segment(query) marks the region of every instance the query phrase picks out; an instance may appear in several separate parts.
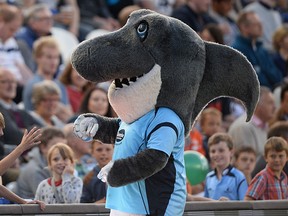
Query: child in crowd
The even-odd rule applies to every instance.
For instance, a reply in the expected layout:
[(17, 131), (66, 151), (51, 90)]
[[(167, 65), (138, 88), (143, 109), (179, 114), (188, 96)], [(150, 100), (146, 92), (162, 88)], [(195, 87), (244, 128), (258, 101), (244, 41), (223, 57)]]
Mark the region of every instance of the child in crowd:
[(41, 129), (41, 137), (38, 139), (42, 142), (38, 146), (34, 147), (27, 155), (28, 163), (24, 165), (20, 168), (20, 173), (17, 180), (17, 195), (18, 195), (26, 199), (34, 199), (37, 188), (40, 182), (45, 179), (50, 177), (51, 175), (48, 169), (46, 169), (48, 165), (47, 158), (47, 154), (50, 148), (58, 142), (65, 143), (67, 142), (64, 135), (63, 131), (55, 127), (45, 127)]
[(247, 146), (243, 146), (235, 151), (234, 156), (234, 166), (238, 169), (243, 172), (246, 178), (248, 185), (249, 185), (252, 179), (252, 173), (255, 167), (256, 163), (256, 154), (255, 150), (251, 147)]
[(218, 110), (216, 108), (210, 107), (212, 108), (207, 108), (202, 111), (200, 118), (200, 130), (203, 136), (203, 147), (205, 151), (205, 155), (209, 162), (210, 162), (209, 152), (208, 147), (208, 139), (214, 134), (222, 131), (221, 124), (222, 126), (222, 113)]
[(64, 126), (63, 130), (66, 136), (66, 138), (68, 142), (67, 143), (71, 148), (73, 150), (75, 162), (75, 171), (77, 175), (75, 175), (79, 177), (82, 179), (96, 166), (97, 162), (95, 158), (91, 155), (92, 147), (91, 140), (90, 142), (86, 142), (76, 136), (73, 131), (74, 125), (73, 123), (69, 123)]
[(45, 202), (46, 204), (65, 203), (80, 203), (80, 199), (83, 185), (81, 178), (73, 176), (74, 170), (74, 158), (72, 149), (66, 144), (62, 143), (57, 143), (49, 149), (47, 156), (48, 166), (51, 172), (52, 177), (44, 180), (39, 184), (36, 193), (35, 198)]
[(231, 160), (233, 151), (233, 143), (231, 138), (228, 134), (224, 133), (216, 133), (209, 138), (208, 143), (209, 154), (211, 159), (215, 166), (215, 169), (207, 174), (205, 182), (204, 195), (205, 197), (210, 198), (217, 200), (222, 196), (229, 198), (231, 200), (243, 200), (248, 187), (246, 179), (243, 173), (234, 167), (230, 165)]
[(113, 145), (111, 144), (104, 144), (100, 141), (99, 140), (96, 140), (92, 141), (92, 156), (97, 160), (98, 164), (94, 168), (94, 169), (87, 174), (84, 179), (83, 190), (81, 199), (81, 203), (95, 203), (93, 202), (101, 203), (105, 202), (106, 198), (106, 192), (107, 188), (106, 183), (102, 182), (97, 176), (101, 169), (102, 168), (106, 165), (112, 160), (113, 150)]
[[(191, 130), (190, 135), (190, 144), (189, 144), (185, 146), (185, 150), (194, 150), (199, 152), (204, 155), (207, 159), (211, 168), (214, 168), (213, 162), (210, 160), (208, 148), (208, 139), (214, 134), (218, 132), (222, 131), (222, 113), (217, 109), (213, 107), (210, 107), (203, 110), (200, 116), (199, 123), (200, 128), (199, 131), (195, 128)], [(192, 190), (193, 194), (198, 194), (203, 193), (204, 189), (204, 185), (203, 183), (196, 185), (192, 186), (188, 183), (187, 187), (188, 191), (188, 193), (191, 193), (190, 187)]]
[(245, 200), (271, 200), (288, 199), (287, 175), (283, 172), (283, 168), (287, 160), (288, 150), (288, 145), (286, 141), (281, 137), (272, 137), (267, 140), (265, 145), (264, 154), (266, 162), (267, 163), (266, 168), (259, 172), (252, 180), (251, 184), (250, 184), (245, 197)]
[[(41, 135), (40, 131), (41, 130), (34, 127), (28, 133), (26, 129), (25, 128), (24, 133), (21, 142), (10, 154), (3, 158), (0, 162), (0, 181), (1, 179), (1, 175), (3, 175), (6, 171), (23, 152), (28, 149), (40, 143), (41, 142), (37, 141)], [(43, 209), (44, 211), (45, 205), (43, 202), (37, 200), (33, 200), (29, 201), (23, 199), (11, 191), (1, 184), (0, 185), (0, 197), (3, 197), (8, 200), (15, 203), (24, 204), (39, 204), (42, 211)], [(5, 127), (5, 123), (3, 115), (0, 112), (0, 136), (4, 135), (3, 134), (3, 130)]]

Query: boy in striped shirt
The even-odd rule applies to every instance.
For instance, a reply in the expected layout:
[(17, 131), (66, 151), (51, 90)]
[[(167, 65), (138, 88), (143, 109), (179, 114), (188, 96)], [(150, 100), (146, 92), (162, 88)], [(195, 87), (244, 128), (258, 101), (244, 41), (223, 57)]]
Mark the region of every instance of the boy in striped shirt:
[(283, 172), (283, 168), (287, 160), (288, 150), (288, 144), (283, 138), (279, 137), (272, 137), (267, 140), (265, 145), (264, 154), (266, 162), (266, 168), (261, 171), (252, 179), (251, 183), (248, 188), (245, 198), (245, 200), (273, 200), (286, 199), (288, 198), (287, 177), (285, 173)]

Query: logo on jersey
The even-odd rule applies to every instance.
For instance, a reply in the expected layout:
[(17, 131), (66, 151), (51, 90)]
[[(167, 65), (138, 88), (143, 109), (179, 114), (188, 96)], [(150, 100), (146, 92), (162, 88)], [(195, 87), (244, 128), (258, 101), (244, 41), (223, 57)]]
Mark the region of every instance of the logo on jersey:
[(126, 130), (122, 129), (118, 131), (116, 138), (116, 142), (121, 142), (123, 139), (125, 135), (125, 131)]

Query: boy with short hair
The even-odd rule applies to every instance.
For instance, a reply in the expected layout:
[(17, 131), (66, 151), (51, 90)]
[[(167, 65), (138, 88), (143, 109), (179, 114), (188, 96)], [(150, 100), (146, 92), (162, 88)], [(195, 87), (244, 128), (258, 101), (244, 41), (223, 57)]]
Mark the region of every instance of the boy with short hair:
[(210, 198), (217, 200), (222, 196), (229, 198), (231, 200), (243, 200), (248, 187), (246, 179), (243, 173), (234, 167), (230, 165), (231, 160), (233, 152), (233, 143), (231, 137), (226, 133), (216, 133), (210, 137), (208, 141), (208, 148), (211, 161), (214, 165), (215, 169), (208, 173), (205, 181), (204, 196)]
[(267, 163), (266, 168), (259, 172), (252, 180), (251, 184), (250, 184), (245, 197), (245, 200), (273, 200), (286, 199), (288, 198), (287, 177), (285, 173), (283, 172), (283, 168), (287, 160), (288, 150), (288, 144), (283, 138), (279, 137), (272, 137), (267, 140), (265, 145), (264, 154), (266, 162)]
[(252, 147), (248, 146), (242, 146), (235, 151), (234, 156), (234, 161), (233, 165), (238, 169), (245, 175), (248, 185), (249, 185), (252, 179), (252, 173), (255, 167), (256, 163), (256, 152)]
[(199, 121), (201, 129), (201, 132), (203, 136), (203, 146), (205, 151), (205, 155), (209, 162), (210, 162), (209, 152), (208, 147), (208, 139), (214, 134), (222, 131), (222, 113), (218, 110), (215, 108), (211, 107), (203, 110), (200, 116), (200, 121)]

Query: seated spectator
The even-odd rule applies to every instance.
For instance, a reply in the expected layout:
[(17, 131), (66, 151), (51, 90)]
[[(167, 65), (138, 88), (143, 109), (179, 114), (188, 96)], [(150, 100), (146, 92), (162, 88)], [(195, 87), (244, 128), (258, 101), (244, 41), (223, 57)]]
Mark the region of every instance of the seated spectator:
[(283, 172), (283, 168), (287, 162), (288, 156), (288, 144), (283, 138), (279, 137), (270, 137), (265, 144), (265, 159), (267, 164), (265, 169), (259, 172), (252, 180), (251, 184), (250, 184), (245, 197), (245, 200), (279, 200), (288, 198), (288, 186), (287, 175)]
[(92, 143), (92, 154), (98, 163), (94, 168), (92, 171), (91, 171), (84, 177), (83, 182), (83, 189), (81, 199), (81, 203), (105, 203), (106, 197), (106, 193), (107, 187), (106, 183), (102, 182), (97, 176), (101, 169), (106, 165), (112, 160), (113, 150), (113, 145), (111, 144), (105, 144), (98, 140), (93, 140)]
[(34, 85), (33, 90), (32, 97), (32, 101), (35, 108), (35, 110), (30, 112), (33, 117), (40, 123), (42, 127), (49, 126), (54, 126), (61, 129), (63, 128), (65, 124), (59, 119), (56, 115), (60, 101), (61, 94), (60, 90), (56, 84), (53, 81), (49, 80), (45, 80), (41, 82)]
[(255, 150), (251, 147), (247, 146), (243, 146), (235, 151), (234, 154), (234, 161), (233, 165), (238, 169), (245, 175), (247, 183), (249, 185), (252, 179), (252, 173), (255, 167), (256, 163), (256, 154)]
[[(281, 137), (286, 140), (287, 143), (288, 141), (288, 122), (286, 121), (279, 121), (275, 123), (269, 128), (267, 137), (270, 138), (275, 136), (277, 137)], [(261, 155), (257, 160), (255, 168), (252, 174), (252, 178), (253, 177), (259, 173), (259, 172), (265, 168), (266, 164), (265, 158), (264, 155)], [(288, 174), (288, 163), (287, 161), (283, 169), (283, 170), (287, 176)]]
[(25, 85), (23, 95), (23, 100), (25, 109), (29, 110), (33, 110), (34, 108), (31, 100), (33, 87), (35, 84), (40, 82), (44, 80), (51, 80), (57, 84), (61, 91), (61, 102), (58, 107), (58, 111), (56, 114), (58, 118), (65, 122), (72, 116), (72, 110), (69, 101), (65, 86), (55, 77), (59, 63), (60, 50), (57, 41), (52, 36), (48, 36), (46, 37), (42, 37), (35, 42), (33, 49), (34, 57), (37, 63), (37, 69), (36, 73), (33, 78), (28, 81), (27, 85)]
[[(3, 175), (14, 162), (23, 152), (40, 143), (41, 142), (37, 141), (41, 135), (40, 133), (40, 129), (34, 128), (29, 131), (29, 133), (26, 129), (25, 131), (20, 144), (8, 155), (1, 160), (0, 163), (0, 178), (2, 174)], [(42, 202), (37, 200), (33, 200), (29, 201), (23, 199), (8, 189), (0, 183), (0, 196), (13, 203), (24, 204), (39, 204), (41, 210), (44, 210), (45, 206), (46, 205)], [(0, 136), (4, 135), (3, 134), (3, 130), (5, 127), (5, 123), (3, 115), (0, 112)]]
[[(208, 147), (208, 139), (214, 134), (218, 132), (222, 131), (222, 114), (218, 109), (211, 107), (212, 108), (208, 108), (204, 109), (200, 115), (199, 123), (200, 129), (199, 128), (200, 135), (197, 130), (198, 129), (193, 129), (191, 134), (190, 132), (190, 138), (192, 142), (191, 144), (190, 142), (190, 150), (195, 150), (203, 154), (207, 159), (209, 163), (210, 168), (214, 168), (213, 160), (212, 162), (210, 159)], [(204, 189), (204, 182), (201, 183), (197, 185), (192, 186), (187, 183), (187, 189), (191, 188), (193, 194), (198, 194), (203, 193)], [(200, 138), (202, 138), (202, 141), (199, 141)], [(188, 150), (188, 147), (186, 147), (185, 150)]]
[[(38, 3), (40, 3), (48, 5), (53, 15), (53, 19), (54, 21), (53, 26), (59, 27), (65, 29), (69, 31), (77, 37), (78, 35), (79, 25), (80, 15), (79, 8), (77, 4), (77, 0), (58, 0), (54, 1), (48, 0), (37, 0)], [(33, 1), (36, 2), (36, 0)]]
[(218, 132), (221, 132), (222, 130), (221, 125), (222, 127), (222, 115), (220, 111), (218, 109), (214, 108), (210, 107), (212, 108), (208, 108), (204, 109), (200, 115), (200, 121), (199, 119), (200, 125), (200, 132), (202, 133), (203, 137), (203, 145), (205, 152), (205, 156), (208, 160), (210, 162), (209, 152), (208, 147), (208, 139), (214, 134)]
[(259, 40), (262, 35), (262, 24), (260, 19), (258, 15), (254, 12), (250, 11), (251, 12), (244, 12), (240, 14), (238, 18), (237, 23), (240, 33), (236, 38), (232, 46), (233, 47), (243, 53), (251, 63), (254, 68), (256, 72), (261, 86), (268, 86), (271, 90), (281, 83), (283, 80), (282, 72), (277, 68), (272, 59), (270, 54), (267, 49), (263, 46), (262, 42)]
[(80, 203), (80, 199), (82, 191), (83, 182), (80, 178), (73, 175), (74, 171), (74, 155), (72, 150), (67, 144), (63, 143), (57, 143), (49, 149), (47, 154), (48, 166), (52, 176), (48, 178), (41, 181), (37, 188), (35, 199), (43, 201), (47, 204), (66, 203)]
[(230, 165), (233, 151), (233, 142), (231, 138), (228, 134), (224, 133), (216, 133), (209, 138), (208, 143), (209, 153), (211, 161), (214, 163), (215, 169), (207, 174), (205, 182), (204, 197), (210, 198), (218, 200), (222, 196), (229, 198), (231, 200), (243, 200), (248, 187), (246, 179), (243, 173), (234, 167)]
[(48, 169), (46, 169), (47, 165), (47, 153), (50, 148), (54, 145), (59, 142), (66, 143), (65, 135), (61, 130), (54, 127), (46, 127), (41, 130), (41, 136), (38, 140), (42, 142), (38, 146), (32, 149), (29, 153), (29, 159), (28, 163), (23, 165), (20, 170), (20, 174), (17, 180), (17, 195), (26, 199), (34, 199), (37, 187), (41, 181), (49, 177), (50, 177), (50, 173)]
[(0, 68), (0, 112), (5, 116), (6, 122), (6, 126), (3, 130), (4, 134), (0, 139), (0, 141), (6, 144), (15, 145), (16, 143), (20, 143), (25, 129), (26, 127), (29, 131), (33, 126), (40, 126), (40, 123), (34, 118), (25, 110), (19, 108), (13, 100), (16, 96), (16, 90), (17, 82), (15, 76), (8, 70)]
[(63, 129), (67, 140), (67, 144), (71, 147), (74, 153), (75, 161), (75, 171), (77, 172), (77, 176), (83, 179), (84, 176), (94, 168), (97, 163), (96, 159), (91, 155), (91, 142), (86, 142), (81, 139), (80, 139), (74, 134), (73, 129), (74, 126), (71, 122), (70, 124), (66, 124)]
[(280, 12), (276, 10), (275, 6), (278, 1), (272, 0), (259, 0), (247, 5), (243, 10), (244, 11), (248, 11), (248, 12), (252, 11), (256, 14), (257, 14), (262, 24), (263, 28), (263, 33), (261, 36), (261, 41), (263, 41), (263, 44), (265, 48), (266, 49), (270, 52), (273, 52), (273, 48), (272, 41), (273, 34), (278, 28), (282, 26), (283, 22), (282, 21)]
[(106, 91), (104, 89), (93, 86), (94, 87), (90, 88), (86, 91), (80, 106), (79, 111), (76, 115), (71, 118), (68, 122), (71, 123), (75, 121), (79, 114), (86, 113), (95, 113), (104, 116), (108, 117), (112, 117), (113, 113), (112, 108), (108, 100), (108, 96)]
[[(47, 1), (47, 4), (36, 3), (31, 5), (30, 4), (24, 9), (23, 7), (24, 21), (24, 26), (17, 32), (16, 36), (17, 40), (25, 44), (29, 49), (30, 53), (33, 52), (33, 46), (35, 41), (44, 36), (51, 36), (56, 39), (60, 46), (61, 55), (59, 56), (61, 64), (67, 61), (71, 54), (72, 50), (79, 42), (77, 38), (74, 34), (63, 28), (58, 27), (54, 26), (54, 16), (52, 12), (49, 7), (50, 3), (52, 3), (52, 6), (55, 1)], [(33, 73), (37, 67), (37, 62), (33, 58)], [(77, 26), (73, 26), (71, 30), (76, 31)], [(73, 5), (71, 10), (77, 10)], [(76, 0), (64, 0), (70, 2)], [(68, 11), (72, 7), (68, 6)], [(72, 12), (63, 12), (69, 14)], [(60, 66), (58, 70), (60, 73)], [(65, 37), (65, 39), (62, 38)]]
[(92, 83), (83, 78), (72, 66), (73, 65), (69, 62), (65, 67), (59, 78), (60, 82), (65, 86), (68, 94), (69, 102), (71, 106), (74, 113), (78, 113), (80, 105), (84, 94), (87, 89), (92, 86)]
[(267, 138), (268, 127), (268, 123), (272, 118), (274, 114), (276, 109), (273, 95), (271, 91), (268, 87), (260, 86), (260, 94), (259, 101), (256, 107), (253, 115), (250, 122), (246, 122), (246, 114), (244, 114), (235, 120), (231, 125), (228, 131), (229, 135), (232, 137), (235, 148), (239, 148), (243, 146), (249, 146), (253, 148), (256, 152), (257, 158), (262, 155), (264, 155), (264, 143), (266, 142)]
[(25, 43), (29, 47), (31, 52), (32, 52), (34, 42), (39, 38), (43, 36), (46, 36), (51, 35), (51, 29), (53, 25), (53, 19), (52, 14), (48, 6), (44, 4), (35, 4), (25, 11), (24, 18), (25, 18), (23, 27), (18, 31), (16, 35), (16, 39)]
[[(22, 18), (21, 11), (16, 7), (12, 5), (4, 5), (0, 7), (0, 63), (0, 67), (6, 69), (10, 70), (14, 75), (17, 81), (17, 98), (14, 99), (18, 104), (21, 100), (21, 98), (23, 87), (26, 84), (27, 80), (31, 78), (33, 74), (31, 70), (28, 65), (32, 68), (33, 62), (27, 58), (31, 58), (30, 52), (27, 51), (28, 47), (19, 42), (15, 41), (14, 35), (19, 28), (21, 27), (22, 23)], [(28, 52), (28, 54), (25, 53)]]

